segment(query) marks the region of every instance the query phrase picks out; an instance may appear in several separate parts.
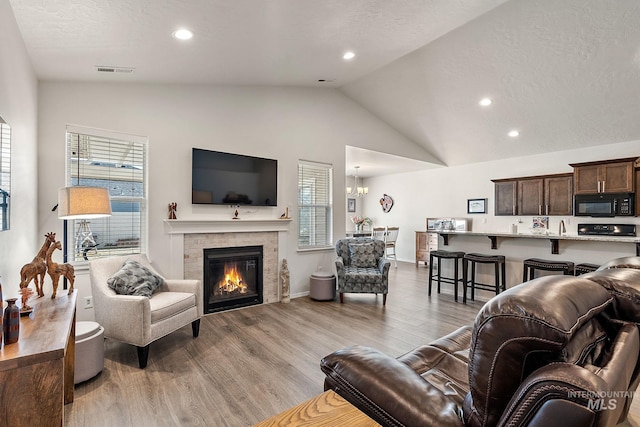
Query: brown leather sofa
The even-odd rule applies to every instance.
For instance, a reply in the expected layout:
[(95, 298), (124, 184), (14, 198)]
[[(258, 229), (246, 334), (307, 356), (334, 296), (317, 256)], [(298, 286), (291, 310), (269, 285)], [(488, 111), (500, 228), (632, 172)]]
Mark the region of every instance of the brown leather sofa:
[(600, 270), (577, 277), (556, 275), (541, 277), (516, 286), (496, 296), (485, 304), (472, 325), (463, 327), (427, 345), (422, 346), (396, 359), (369, 347), (355, 346), (340, 350), (322, 359), (321, 367), (326, 376), (324, 389), (332, 389), (383, 426), (562, 426), (612, 426), (625, 420), (640, 376), (640, 257), (609, 262)]

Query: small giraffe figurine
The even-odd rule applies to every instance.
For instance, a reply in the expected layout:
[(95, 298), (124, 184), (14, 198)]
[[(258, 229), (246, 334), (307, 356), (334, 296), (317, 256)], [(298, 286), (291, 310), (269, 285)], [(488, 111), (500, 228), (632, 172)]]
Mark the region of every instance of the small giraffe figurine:
[(55, 240), (55, 233), (50, 232), (45, 235), (45, 242), (31, 263), (24, 265), (20, 272), (21, 281), (19, 285), (20, 289), (27, 288), (32, 279), (34, 280), (36, 291), (39, 297), (44, 296), (43, 287), (45, 274), (47, 269), (45, 257), (48, 249)]
[(53, 262), (51, 257), (54, 250), (56, 249), (63, 250), (60, 241), (57, 241), (49, 247), (46, 253), (46, 259), (47, 271), (52, 280), (53, 288), (53, 293), (51, 298), (54, 299), (56, 296), (60, 275), (66, 277), (70, 284), (68, 294), (72, 293), (74, 289), (74, 278), (75, 280), (74, 267), (70, 264), (60, 264)]

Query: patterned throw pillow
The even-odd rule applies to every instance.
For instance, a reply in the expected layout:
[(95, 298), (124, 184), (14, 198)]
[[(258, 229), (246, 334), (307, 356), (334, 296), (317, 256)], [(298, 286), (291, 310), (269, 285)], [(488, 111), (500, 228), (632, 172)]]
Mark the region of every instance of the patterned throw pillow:
[(123, 265), (120, 270), (107, 280), (108, 286), (118, 294), (123, 295), (131, 295), (151, 297), (152, 293), (160, 286), (164, 283), (164, 279), (153, 272), (144, 266), (133, 260), (127, 260)]
[(352, 266), (366, 268), (377, 267), (376, 260), (374, 253), (374, 245), (370, 242), (365, 243), (353, 243), (349, 244), (349, 248), (351, 263)]

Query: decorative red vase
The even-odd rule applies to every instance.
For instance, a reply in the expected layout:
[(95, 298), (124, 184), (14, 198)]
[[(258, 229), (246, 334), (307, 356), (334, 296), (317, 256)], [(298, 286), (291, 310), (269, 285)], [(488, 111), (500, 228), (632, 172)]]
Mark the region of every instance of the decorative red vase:
[(8, 304), (4, 311), (3, 324), (4, 342), (5, 346), (13, 343), (17, 342), (19, 337), (20, 317), (20, 310), (15, 304), (17, 298), (11, 298), (6, 300)]

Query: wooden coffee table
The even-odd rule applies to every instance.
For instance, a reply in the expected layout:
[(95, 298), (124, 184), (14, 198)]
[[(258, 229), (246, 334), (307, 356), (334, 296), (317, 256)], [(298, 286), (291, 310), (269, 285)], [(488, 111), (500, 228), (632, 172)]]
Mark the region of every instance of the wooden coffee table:
[(380, 425), (359, 410), (333, 391), (329, 390), (319, 395), (281, 413), (257, 424), (255, 427), (282, 426), (317, 426), (338, 427), (342, 426), (355, 427), (371, 427)]

